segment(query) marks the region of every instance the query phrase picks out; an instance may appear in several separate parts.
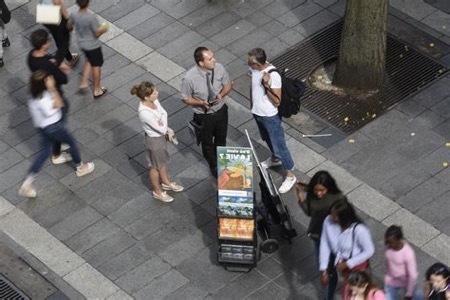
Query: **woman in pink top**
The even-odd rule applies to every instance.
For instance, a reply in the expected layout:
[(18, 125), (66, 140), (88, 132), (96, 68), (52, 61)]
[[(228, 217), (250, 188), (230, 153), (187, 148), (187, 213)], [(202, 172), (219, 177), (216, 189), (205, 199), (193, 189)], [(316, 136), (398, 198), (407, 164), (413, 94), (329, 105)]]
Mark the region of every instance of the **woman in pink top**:
[(349, 274), (348, 281), (348, 285), (344, 291), (343, 298), (345, 300), (384, 300), (386, 299), (385, 295), (382, 290), (377, 287), (367, 273), (363, 271), (354, 271)]
[[(385, 240), (386, 250), (385, 254), (386, 264), (386, 273), (384, 279), (384, 290), (386, 294), (386, 299), (391, 300), (403, 299), (408, 300), (419, 300), (423, 299), (423, 294), (421, 289), (417, 286), (418, 273), (414, 250), (412, 248), (404, 239), (401, 227), (392, 224), (387, 230), (385, 234)], [(400, 293), (403, 297), (401, 299)]]

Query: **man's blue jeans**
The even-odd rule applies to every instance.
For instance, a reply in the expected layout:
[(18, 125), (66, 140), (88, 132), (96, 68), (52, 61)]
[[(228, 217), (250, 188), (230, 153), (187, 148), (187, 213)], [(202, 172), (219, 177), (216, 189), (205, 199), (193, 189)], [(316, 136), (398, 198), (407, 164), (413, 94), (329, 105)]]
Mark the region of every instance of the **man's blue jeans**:
[(259, 130), (261, 138), (266, 142), (272, 153), (276, 157), (281, 160), (284, 169), (289, 171), (294, 169), (294, 162), (288, 149), (286, 143), (284, 131), (281, 121), (281, 117), (277, 115), (270, 117), (264, 117), (253, 114)]
[(68, 131), (65, 129), (63, 120), (43, 128), (40, 128), (39, 131), (41, 135), (41, 145), (43, 150), (41, 152), (35, 159), (30, 167), (29, 174), (37, 174), (40, 170), (45, 162), (52, 152), (52, 145), (56, 142), (67, 143), (70, 147), (70, 153), (72, 157), (75, 164), (80, 164), (81, 160), (79, 152), (77, 147), (75, 141)]
[[(406, 287), (392, 287), (394, 286), (385, 285), (384, 287), (384, 291), (386, 296), (386, 300), (394, 300), (403, 299), (404, 296), (406, 291)], [(421, 288), (416, 286), (414, 293), (412, 297), (413, 300), (420, 300), (424, 299), (423, 293)]]

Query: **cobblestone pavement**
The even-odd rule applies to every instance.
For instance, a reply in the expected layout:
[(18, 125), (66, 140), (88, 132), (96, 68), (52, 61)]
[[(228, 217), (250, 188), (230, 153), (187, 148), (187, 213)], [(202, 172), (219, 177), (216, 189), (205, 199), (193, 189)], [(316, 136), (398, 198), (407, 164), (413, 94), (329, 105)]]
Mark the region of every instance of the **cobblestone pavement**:
[[(91, 95), (77, 95), (82, 60), (75, 69), (65, 90), (71, 104), (68, 126), (79, 143), (84, 160), (94, 160), (97, 167), (94, 174), (78, 179), (69, 165), (46, 165), (37, 179), (38, 199), (30, 200), (17, 196), (17, 190), (33, 158), (40, 150), (38, 137), (32, 126), (26, 106), (28, 72), (25, 59), (30, 47), (28, 39), (30, 33), (41, 26), (34, 24), (36, 1), (6, 0), (13, 10), (13, 18), (8, 29), (12, 47), (4, 49), (5, 66), (0, 69), (0, 221), (2, 243), (12, 243), (27, 253), (24, 258), (57, 288), (70, 298), (147, 299), (209, 298), (318, 299), (323, 292), (318, 281), (312, 246), (305, 234), (307, 219), (297, 206), (293, 191), (282, 198), (290, 208), (298, 235), (291, 244), (284, 242), (276, 253), (263, 256), (255, 269), (248, 273), (227, 272), (215, 262), (217, 245), (215, 210), (215, 193), (207, 166), (198, 147), (193, 144), (186, 127), (192, 111), (178, 99), (182, 73), (193, 64), (192, 53), (197, 46), (204, 45), (214, 50), (218, 61), (224, 64), (234, 80), (235, 89), (228, 100), (230, 109), (229, 146), (247, 146), (244, 130), (248, 130), (255, 141), (259, 157), (265, 157), (269, 152), (259, 137), (246, 97), (249, 81), (245, 59), (248, 49), (258, 46), (266, 49), (272, 58), (342, 17), (345, 6), (344, 0), (275, 1), (271, 0), (184, 0), (91, 0), (91, 8), (101, 20), (111, 23), (110, 30), (102, 39), (106, 61), (103, 71), (103, 82), (110, 92), (96, 102)], [(350, 136), (335, 133), (331, 139), (306, 139), (301, 136), (333, 130), (326, 124), (303, 111), (285, 124), (289, 147), (293, 153), (298, 177), (305, 180), (319, 169), (330, 170), (371, 229), (376, 245), (376, 254), (372, 261), (372, 272), (379, 281), (383, 273), (383, 235), (387, 225), (400, 224), (416, 250), (421, 273), (437, 259), (450, 265), (450, 204), (450, 169), (442, 165), (450, 160), (450, 148), (446, 145), (450, 140), (450, 76), (446, 75)], [(187, 188), (169, 205), (152, 200), (147, 181), (142, 130), (136, 115), (137, 101), (129, 94), (130, 86), (143, 80), (149, 80), (157, 84), (162, 104), (169, 113), (169, 123), (179, 137), (180, 145), (170, 147), (170, 174)], [(418, 0), (391, 0), (390, 13), (428, 34), (434, 39), (450, 44), (450, 16)], [(281, 176), (274, 170), (277, 185), (281, 183)]]

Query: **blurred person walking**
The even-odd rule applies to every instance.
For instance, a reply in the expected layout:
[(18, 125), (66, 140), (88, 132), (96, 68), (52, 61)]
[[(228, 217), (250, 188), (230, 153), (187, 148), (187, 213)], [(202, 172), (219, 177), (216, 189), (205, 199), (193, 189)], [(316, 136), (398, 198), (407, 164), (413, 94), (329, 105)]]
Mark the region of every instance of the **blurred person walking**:
[(93, 96), (95, 100), (106, 94), (107, 90), (105, 87), (101, 86), (101, 68), (104, 62), (103, 55), (101, 47), (102, 43), (99, 39), (100, 36), (107, 32), (109, 26), (105, 23), (101, 27), (96, 16), (88, 9), (89, 5), (89, 0), (76, 0), (80, 10), (71, 13), (67, 25), (69, 29), (75, 28), (80, 49), (83, 51), (86, 57), (86, 61), (83, 69), (82, 78), (80, 84), (80, 92), (83, 93), (87, 92), (89, 83), (89, 79), (92, 72), (94, 90), (93, 91)]
[(413, 248), (405, 241), (401, 227), (392, 224), (385, 232), (385, 241), (386, 249), (385, 253), (386, 269), (386, 273), (384, 277), (384, 291), (388, 300), (396, 300), (400, 299), (411, 300), (423, 300), (423, 295), (422, 290), (418, 286), (417, 282), (418, 276), (417, 266), (415, 254)]
[(50, 32), (54, 39), (57, 50), (55, 57), (58, 62), (65, 60), (70, 67), (74, 67), (79, 59), (79, 54), (75, 53), (71, 53), (69, 49), (70, 43), (70, 32), (67, 26), (69, 17), (69, 13), (65, 5), (63, 0), (40, 0), (40, 4), (51, 4), (60, 6), (61, 21), (58, 25), (48, 24), (43, 24)]
[(449, 267), (442, 263), (435, 263), (427, 269), (425, 276), (427, 281), (424, 287), (425, 299), (434, 300), (450, 300), (450, 272)]
[(142, 82), (138, 85), (134, 85), (130, 91), (132, 95), (136, 95), (140, 101), (138, 111), (140, 121), (142, 122), (145, 133), (145, 142), (149, 172), (149, 178), (152, 189), (152, 194), (154, 198), (163, 202), (171, 202), (175, 199), (165, 192), (167, 191), (181, 192), (184, 188), (180, 185), (170, 180), (168, 173), (168, 165), (170, 158), (167, 149), (167, 140), (166, 135), (170, 136), (174, 136), (173, 130), (168, 127), (168, 117), (167, 113), (161, 105), (158, 99), (159, 94), (154, 85), (149, 82)]
[(10, 40), (9, 40), (6, 28), (6, 24), (10, 22), (11, 18), (11, 13), (6, 4), (4, 0), (0, 0), (0, 24), (1, 36), (2, 44), (0, 48), (0, 67), (4, 67), (3, 52), (3, 48), (5, 47), (9, 47), (10, 45)]
[(343, 294), (343, 300), (383, 300), (387, 299), (384, 294), (382, 289), (378, 288), (371, 278), (369, 274), (363, 271), (354, 271), (349, 274), (348, 279), (348, 284)]
[[(69, 108), (69, 102), (64, 95), (62, 85), (67, 84), (69, 80), (67, 76), (71, 68), (61, 61), (59, 62), (51, 55), (47, 53), (47, 52), (50, 47), (50, 43), (51, 39), (48, 32), (44, 29), (37, 29), (31, 33), (30, 39), (33, 49), (28, 53), (27, 63), (31, 72), (41, 70), (52, 76), (55, 81), (55, 86), (64, 104), (61, 109), (62, 113), (62, 121), (65, 121)], [(65, 153), (61, 153), (61, 142), (54, 139), (52, 148), (53, 148), (52, 162), (55, 164), (60, 164), (71, 160), (71, 157)]]
[(29, 170), (26, 178), (17, 193), (21, 196), (35, 198), (37, 193), (33, 185), (36, 176), (51, 153), (52, 144), (56, 141), (66, 143), (70, 146), (70, 159), (65, 157), (63, 162), (74, 161), (76, 168), (76, 176), (81, 177), (94, 171), (94, 163), (90, 162), (82, 162), (77, 146), (74, 139), (66, 129), (65, 124), (62, 120), (63, 115), (61, 109), (64, 104), (56, 86), (55, 78), (44, 71), (40, 70), (33, 73), (30, 78), (30, 89), (32, 97), (28, 102), (29, 111), (34, 125), (40, 133), (42, 150), (34, 160)]

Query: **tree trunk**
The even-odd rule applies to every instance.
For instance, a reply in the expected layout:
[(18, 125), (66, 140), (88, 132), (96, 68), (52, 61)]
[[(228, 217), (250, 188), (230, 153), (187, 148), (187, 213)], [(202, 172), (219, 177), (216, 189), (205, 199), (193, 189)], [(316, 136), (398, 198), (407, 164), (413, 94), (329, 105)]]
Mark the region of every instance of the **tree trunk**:
[(333, 84), (346, 89), (367, 91), (380, 89), (383, 86), (385, 74), (385, 60), (386, 48), (388, 0), (347, 0), (347, 5), (337, 66), (334, 77)]

